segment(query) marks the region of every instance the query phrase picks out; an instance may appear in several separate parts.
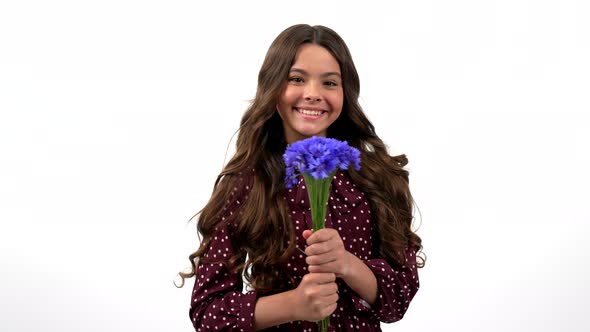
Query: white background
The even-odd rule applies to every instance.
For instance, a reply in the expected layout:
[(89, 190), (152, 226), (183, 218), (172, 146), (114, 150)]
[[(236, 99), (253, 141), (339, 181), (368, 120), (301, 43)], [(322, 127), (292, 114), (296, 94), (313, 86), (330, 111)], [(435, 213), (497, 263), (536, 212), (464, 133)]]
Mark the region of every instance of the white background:
[(197, 248), (195, 223), (186, 221), (205, 204), (224, 161), (226, 148), (255, 89), (257, 73), (270, 42), (285, 28), (296, 23), (323, 24), (336, 30), (349, 45), (361, 78), (361, 104), (393, 154), (404, 153), (410, 158), (411, 186), (422, 216), (419, 231), (429, 261), (420, 272), (422, 285), (403, 321), (382, 327), (387, 331), (588, 331), (590, 309), (588, 223), (589, 188), (590, 36), (589, 5), (584, 1), (396, 1), (381, 5), (342, 1), (251, 2), (143, 1), (2, 1), (0, 11), (0, 331), (193, 331), (187, 314), (192, 283), (180, 290), (172, 286), (176, 273), (188, 266), (188, 254)]

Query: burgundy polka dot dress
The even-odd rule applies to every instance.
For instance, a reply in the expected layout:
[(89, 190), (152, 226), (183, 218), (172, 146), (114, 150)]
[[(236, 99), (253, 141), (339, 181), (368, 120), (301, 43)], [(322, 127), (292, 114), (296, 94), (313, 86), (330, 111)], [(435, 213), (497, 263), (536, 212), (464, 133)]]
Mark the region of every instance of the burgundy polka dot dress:
[[(380, 322), (394, 322), (402, 318), (419, 287), (415, 250), (408, 249), (406, 253), (406, 263), (402, 266), (392, 267), (372, 251), (373, 222), (369, 205), (364, 193), (358, 190), (348, 177), (346, 171), (338, 171), (333, 180), (326, 219), (326, 226), (338, 230), (346, 249), (362, 260), (375, 274), (378, 284), (378, 295), (375, 303), (371, 306), (349, 288), (341, 279), (337, 279), (339, 299), (337, 309), (331, 316), (330, 331), (381, 331)], [(252, 331), (254, 310), (257, 298), (256, 291), (243, 288), (242, 276), (228, 270), (223, 263), (199, 263), (191, 301), (190, 316), (196, 331)], [(301, 233), (306, 229), (311, 229), (311, 213), (304, 181), (300, 180), (299, 184), (287, 191), (287, 200), (297, 238), (297, 247), (304, 251), (306, 245)], [(233, 246), (231, 227), (222, 221), (211, 241), (205, 256), (214, 259), (231, 258), (236, 250)], [(304, 253), (295, 249), (287, 264), (291, 269), (294, 279), (297, 284), (308, 271)], [(269, 328), (264, 331), (319, 331), (316, 322), (294, 321)], [(243, 190), (235, 190), (224, 211), (226, 215), (236, 213), (251, 187), (246, 185)]]

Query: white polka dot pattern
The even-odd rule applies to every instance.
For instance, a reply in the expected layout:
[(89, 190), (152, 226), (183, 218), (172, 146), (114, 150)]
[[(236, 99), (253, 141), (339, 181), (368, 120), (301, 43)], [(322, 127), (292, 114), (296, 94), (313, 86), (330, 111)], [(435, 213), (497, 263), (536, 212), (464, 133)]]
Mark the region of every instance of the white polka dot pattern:
[[(337, 229), (343, 239), (346, 249), (361, 259), (374, 273), (378, 282), (378, 299), (371, 307), (342, 281), (338, 278), (339, 296), (338, 308), (331, 316), (330, 331), (381, 331), (380, 322), (393, 322), (402, 318), (419, 287), (415, 250), (406, 250), (406, 264), (392, 268), (386, 261), (375, 256), (371, 248), (371, 242), (373, 234), (373, 222), (369, 205), (364, 193), (351, 183), (346, 172), (338, 171), (333, 180), (326, 218), (326, 226)], [(192, 297), (190, 314), (196, 331), (251, 331), (256, 295), (255, 291), (243, 293), (241, 275), (233, 274), (222, 264), (208, 264), (202, 263), (198, 270)], [(311, 227), (311, 217), (305, 185), (301, 179), (297, 187), (288, 190), (286, 198), (296, 233), (297, 247), (303, 251), (306, 245), (301, 233)], [(206, 256), (219, 259), (233, 257), (234, 251), (231, 230), (221, 222), (215, 235), (211, 240)], [(304, 254), (299, 250), (295, 250), (287, 263), (297, 284), (307, 272)], [(317, 325), (312, 322), (296, 321), (268, 329), (268, 331), (317, 331)], [(226, 215), (235, 213), (250, 187), (242, 192), (234, 192), (225, 211)]]

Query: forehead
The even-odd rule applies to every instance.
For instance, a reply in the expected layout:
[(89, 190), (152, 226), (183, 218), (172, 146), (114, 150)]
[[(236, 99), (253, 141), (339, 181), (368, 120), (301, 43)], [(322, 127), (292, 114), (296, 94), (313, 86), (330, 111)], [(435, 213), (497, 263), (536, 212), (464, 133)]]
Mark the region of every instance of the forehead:
[(292, 68), (302, 69), (310, 73), (336, 72), (340, 74), (340, 66), (338, 62), (330, 52), (325, 48), (316, 44), (312, 44), (304, 44), (300, 46), (297, 52), (293, 63)]

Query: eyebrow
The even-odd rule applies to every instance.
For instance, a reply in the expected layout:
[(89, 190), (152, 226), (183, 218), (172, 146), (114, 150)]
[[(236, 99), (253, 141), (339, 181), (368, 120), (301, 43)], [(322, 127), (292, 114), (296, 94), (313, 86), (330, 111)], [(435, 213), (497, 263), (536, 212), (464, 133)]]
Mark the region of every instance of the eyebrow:
[[(320, 77), (336, 76), (341, 77), (341, 74), (338, 72), (327, 72), (322, 74), (321, 73)], [(307, 76), (309, 76), (309, 75), (305, 70), (297, 68), (291, 68), (290, 73), (293, 72), (297, 72)]]

